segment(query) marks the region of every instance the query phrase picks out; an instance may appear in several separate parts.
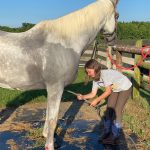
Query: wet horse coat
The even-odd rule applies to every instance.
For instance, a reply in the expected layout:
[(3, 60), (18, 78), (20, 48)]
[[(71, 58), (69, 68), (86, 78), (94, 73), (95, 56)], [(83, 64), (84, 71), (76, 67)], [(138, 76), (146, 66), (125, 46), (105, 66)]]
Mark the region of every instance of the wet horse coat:
[(75, 12), (55, 20), (50, 20), (41, 22), (28, 31), (21, 33), (11, 33), (0, 31), (0, 87), (12, 89), (26, 90), (37, 89), (47, 89), (48, 97), (46, 116), (46, 119), (44, 127), (43, 134), (47, 138), (46, 143), (46, 147), (50, 150), (54, 150), (53, 138), (54, 132), (56, 125), (60, 102), (64, 87), (69, 84), (73, 82), (76, 76), (79, 62), (81, 54), (84, 48), (93, 41), (97, 34), (102, 28), (105, 34), (112, 34), (115, 29), (115, 10), (114, 6), (117, 2), (117, 0), (99, 0), (84, 8)]

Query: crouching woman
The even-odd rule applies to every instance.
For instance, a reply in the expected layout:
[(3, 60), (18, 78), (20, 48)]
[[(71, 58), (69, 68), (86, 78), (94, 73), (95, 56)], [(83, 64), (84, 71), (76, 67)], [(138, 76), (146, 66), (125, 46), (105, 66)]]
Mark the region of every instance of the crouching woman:
[(132, 84), (128, 78), (124, 75), (116, 70), (109, 69), (103, 70), (101, 70), (101, 66), (96, 60), (92, 59), (85, 64), (85, 69), (87, 76), (93, 79), (93, 84), (92, 89), (90, 93), (84, 95), (80, 94), (77, 95), (78, 100), (86, 99), (90, 99), (95, 97), (99, 88), (102, 87), (106, 88), (105, 89), (103, 93), (99, 96), (94, 99), (90, 104), (91, 106), (95, 106), (99, 103), (104, 99), (108, 97), (107, 106), (107, 108), (112, 108), (115, 112), (116, 117), (114, 121), (112, 123), (112, 121), (109, 117), (105, 117), (104, 122), (104, 134), (102, 135), (100, 140), (101, 140), (105, 143), (113, 144), (119, 136), (120, 131), (121, 127), (121, 123), (123, 112), (124, 107), (131, 93), (131, 88)]

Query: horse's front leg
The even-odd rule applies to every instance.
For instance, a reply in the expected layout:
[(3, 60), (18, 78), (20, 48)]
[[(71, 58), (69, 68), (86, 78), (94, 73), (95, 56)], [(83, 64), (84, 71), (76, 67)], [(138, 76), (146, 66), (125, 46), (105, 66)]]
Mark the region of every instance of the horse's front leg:
[(47, 92), (48, 96), (46, 97), (48, 97), (47, 106), (46, 115), (46, 119), (43, 131), (43, 135), (48, 139), (46, 139), (45, 150), (54, 150), (54, 132), (56, 127), (58, 115), (60, 103), (61, 97), (63, 92), (63, 88), (64, 88), (62, 84), (61, 83), (57, 83), (54, 85), (47, 85)]

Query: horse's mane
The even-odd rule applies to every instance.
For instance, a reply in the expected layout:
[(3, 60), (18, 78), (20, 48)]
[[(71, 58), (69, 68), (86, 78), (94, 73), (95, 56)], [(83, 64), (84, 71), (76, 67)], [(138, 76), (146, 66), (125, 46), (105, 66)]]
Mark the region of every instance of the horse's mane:
[(82, 32), (86, 34), (89, 31), (87, 30), (98, 28), (99, 20), (99, 19), (97, 18), (102, 17), (102, 19), (106, 19), (106, 15), (108, 14), (108, 11), (112, 13), (115, 10), (111, 9), (114, 7), (109, 7), (113, 5), (112, 4), (110, 1), (111, 0), (99, 0), (81, 9), (67, 15), (54, 20), (50, 20), (44, 21), (38, 24), (37, 23), (37, 27), (43, 28), (45, 30), (52, 33), (60, 38), (71, 38), (74, 36), (78, 36), (78, 33)]

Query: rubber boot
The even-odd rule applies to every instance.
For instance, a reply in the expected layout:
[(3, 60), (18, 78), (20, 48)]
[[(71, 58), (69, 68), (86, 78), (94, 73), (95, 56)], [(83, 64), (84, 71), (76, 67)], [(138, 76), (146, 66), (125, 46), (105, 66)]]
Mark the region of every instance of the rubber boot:
[(119, 129), (115, 124), (112, 124), (111, 129), (111, 133), (107, 138), (103, 139), (102, 143), (103, 142), (105, 144), (109, 144), (114, 145), (118, 144), (119, 140), (120, 131), (120, 127)]
[(102, 142), (102, 140), (108, 137), (111, 132), (111, 124), (112, 124), (111, 120), (105, 119), (103, 121), (104, 128), (103, 132), (104, 131), (102, 135), (100, 137), (98, 141), (101, 142)]

